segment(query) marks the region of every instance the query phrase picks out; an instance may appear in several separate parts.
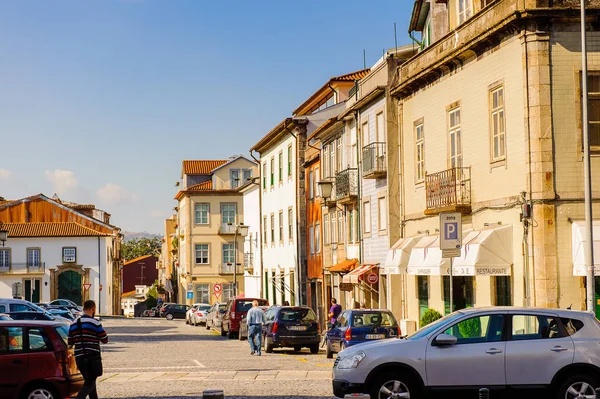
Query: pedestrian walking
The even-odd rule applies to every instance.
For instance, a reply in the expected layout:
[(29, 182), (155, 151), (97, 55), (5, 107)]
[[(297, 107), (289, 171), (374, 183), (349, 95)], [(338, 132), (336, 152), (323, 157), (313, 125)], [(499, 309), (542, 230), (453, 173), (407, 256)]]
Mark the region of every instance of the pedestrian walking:
[(78, 367), (85, 380), (84, 385), (77, 395), (76, 399), (84, 399), (88, 397), (91, 399), (98, 399), (96, 387), (96, 379), (103, 374), (102, 363), (100, 348), (100, 342), (105, 344), (108, 343), (108, 337), (104, 329), (99, 321), (95, 319), (96, 306), (94, 301), (89, 300), (84, 302), (83, 311), (83, 315), (71, 324), (68, 336), (68, 345), (74, 345), (75, 358)]
[(328, 316), (330, 319), (330, 328), (332, 328), (341, 312), (342, 312), (342, 307), (337, 302), (336, 298), (332, 298), (331, 301), (331, 305)]
[(255, 299), (252, 303), (252, 308), (247, 312), (246, 322), (248, 326), (248, 338), (252, 355), (256, 354), (257, 356), (261, 356), (262, 336), (262, 327), (265, 322), (265, 314), (263, 310), (258, 307), (258, 301)]

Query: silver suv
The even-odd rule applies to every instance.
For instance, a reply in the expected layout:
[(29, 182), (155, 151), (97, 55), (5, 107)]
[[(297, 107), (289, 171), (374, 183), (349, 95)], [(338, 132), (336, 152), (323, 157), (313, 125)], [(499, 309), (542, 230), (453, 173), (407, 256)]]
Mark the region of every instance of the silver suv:
[(594, 398), (594, 389), (600, 386), (600, 324), (591, 313), (567, 310), (508, 307), (472, 308), (455, 312), (429, 325), (404, 339), (391, 339), (352, 346), (339, 354), (334, 365), (333, 388), (335, 396), (342, 397), (350, 393), (369, 393), (372, 399), (421, 398), (428, 392), (487, 389), (540, 389), (546, 391), (548, 398), (570, 399), (581, 398)]

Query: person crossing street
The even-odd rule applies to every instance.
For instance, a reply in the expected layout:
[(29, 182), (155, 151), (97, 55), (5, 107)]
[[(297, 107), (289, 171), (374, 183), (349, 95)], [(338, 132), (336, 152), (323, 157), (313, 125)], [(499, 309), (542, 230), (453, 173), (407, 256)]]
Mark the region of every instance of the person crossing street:
[(265, 315), (264, 311), (260, 308), (257, 300), (252, 301), (252, 308), (247, 312), (246, 322), (248, 326), (248, 338), (252, 355), (256, 354), (257, 356), (261, 356), (262, 336), (262, 327), (265, 322)]

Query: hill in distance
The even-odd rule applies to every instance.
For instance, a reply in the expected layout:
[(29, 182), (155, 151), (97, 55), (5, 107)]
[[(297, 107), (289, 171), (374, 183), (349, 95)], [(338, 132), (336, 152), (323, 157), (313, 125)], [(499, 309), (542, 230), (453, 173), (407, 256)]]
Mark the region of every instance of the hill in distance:
[(128, 241), (132, 239), (149, 238), (149, 239), (157, 237), (162, 239), (162, 235), (152, 233), (144, 232), (135, 232), (123, 231), (122, 234), (124, 234), (124, 241)]

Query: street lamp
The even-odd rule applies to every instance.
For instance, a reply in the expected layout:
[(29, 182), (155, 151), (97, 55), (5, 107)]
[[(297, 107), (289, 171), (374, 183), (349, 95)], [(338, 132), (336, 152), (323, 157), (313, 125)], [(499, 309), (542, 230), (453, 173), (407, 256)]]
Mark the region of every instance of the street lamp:
[(238, 234), (243, 237), (247, 236), (248, 232), (249, 226), (242, 224), (235, 226), (234, 243), (234, 276), (233, 280), (234, 290), (234, 297), (237, 297), (237, 242), (237, 238)]
[(330, 181), (321, 181), (317, 183), (318, 188), (319, 196), (325, 199), (327, 199), (331, 197), (332, 189), (334, 184)]
[(0, 243), (1, 241), (3, 248), (5, 245), (6, 240), (7, 242), (8, 232), (8, 231), (3, 228), (3, 225), (1, 221), (0, 223)]

